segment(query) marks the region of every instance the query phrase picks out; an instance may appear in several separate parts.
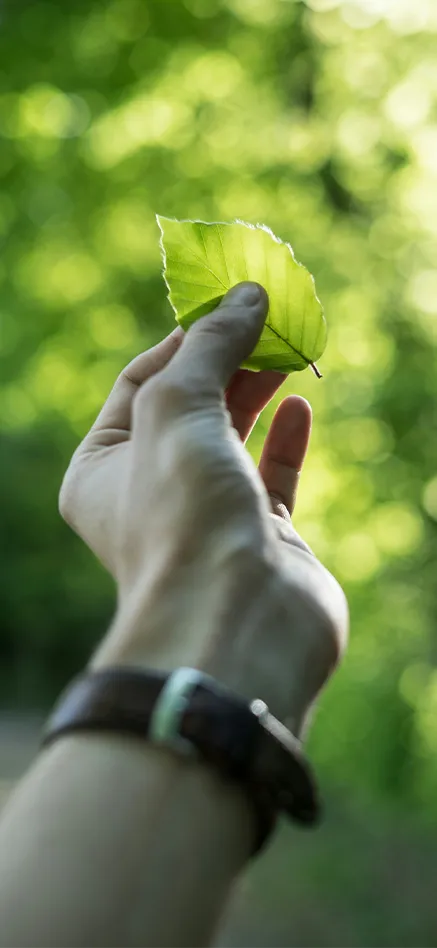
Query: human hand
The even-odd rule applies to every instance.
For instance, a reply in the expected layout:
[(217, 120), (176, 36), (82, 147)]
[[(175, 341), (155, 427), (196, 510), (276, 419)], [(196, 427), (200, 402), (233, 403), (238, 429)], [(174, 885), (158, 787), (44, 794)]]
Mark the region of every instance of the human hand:
[(260, 412), (285, 378), (273, 372), (249, 373), (237, 368), (257, 344), (267, 309), (266, 293), (255, 284), (242, 284), (229, 293), (214, 313), (198, 321), (185, 336), (179, 328), (155, 348), (137, 357), (120, 376), (98, 418), (73, 457), (61, 488), (60, 512), (113, 574), (118, 584), (119, 603), (113, 627), (94, 660), (95, 665), (129, 663), (168, 668), (191, 664), (200, 667), (248, 698), (262, 697), (274, 714), (300, 730), (308, 709), (340, 657), (347, 631), (347, 610), (342, 591), (294, 531), (289, 518), (309, 437), (311, 415), (308, 403), (294, 395), (284, 400), (275, 415), (257, 470), (243, 446)]

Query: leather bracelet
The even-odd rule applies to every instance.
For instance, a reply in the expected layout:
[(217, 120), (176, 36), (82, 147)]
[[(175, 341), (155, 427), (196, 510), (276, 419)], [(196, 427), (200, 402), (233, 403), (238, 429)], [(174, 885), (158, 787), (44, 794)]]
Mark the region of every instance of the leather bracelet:
[(193, 755), (211, 766), (224, 778), (238, 782), (244, 790), (254, 810), (257, 828), (253, 856), (260, 851), (275, 827), (278, 813), (281, 809), (296, 821), (308, 824), (315, 823), (319, 816), (319, 805), (314, 780), (296, 738), (270, 714), (264, 703), (258, 699), (249, 704), (210, 677), (194, 669), (178, 669), (173, 673), (119, 667), (92, 672), (76, 678), (61, 696), (43, 731), (42, 746), (47, 746), (62, 735), (80, 731), (108, 731), (129, 734), (169, 747), (179, 753)]

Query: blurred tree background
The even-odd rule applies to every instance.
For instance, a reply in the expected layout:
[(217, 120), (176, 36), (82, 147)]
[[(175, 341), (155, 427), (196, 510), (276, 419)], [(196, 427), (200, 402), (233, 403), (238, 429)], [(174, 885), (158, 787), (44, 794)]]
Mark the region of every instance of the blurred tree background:
[[(241, 944), (267, 944), (259, 918), (266, 910), (274, 944), (415, 945), (437, 943), (433, 898), (437, 872), (437, 421), (436, 392), (437, 300), (437, 5), (431, 0), (63, 0), (63, 4), (43, 0), (0, 3), (0, 221), (1, 421), (0, 473), (2, 514), (0, 701), (3, 707), (48, 708), (64, 684), (80, 668), (105, 629), (114, 608), (113, 583), (57, 515), (57, 492), (69, 457), (91, 423), (122, 366), (139, 351), (159, 341), (173, 326), (162, 277), (155, 214), (204, 219), (262, 221), (294, 246), (297, 257), (313, 271), (331, 332), (319, 383), (309, 371), (291, 376), (285, 390), (305, 394), (314, 408), (314, 434), (299, 499), (295, 526), (344, 586), (351, 605), (352, 638), (345, 664), (321, 702), (309, 746), (323, 786), (333, 795), (326, 828), (312, 838), (289, 835), (252, 881), (259, 894), (251, 924), (236, 920)], [(273, 409), (259, 421), (249, 446), (257, 458)], [(287, 886), (296, 886), (296, 851), (299, 855), (299, 886), (292, 899)], [(272, 904), (279, 923), (272, 929)]]

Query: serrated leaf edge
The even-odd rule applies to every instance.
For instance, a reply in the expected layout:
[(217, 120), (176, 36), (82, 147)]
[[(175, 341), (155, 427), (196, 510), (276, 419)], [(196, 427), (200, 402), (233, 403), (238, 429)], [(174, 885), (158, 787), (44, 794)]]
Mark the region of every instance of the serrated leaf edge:
[[(267, 225), (259, 223), (254, 224), (238, 219), (231, 221), (205, 221), (197, 219), (182, 219), (160, 215), (156, 213), (155, 217), (160, 233), (159, 243), (160, 247), (163, 265), (163, 273), (164, 281), (168, 291), (168, 298), (176, 317), (177, 315), (177, 309), (172, 300), (171, 295), (171, 289), (166, 277), (167, 257), (166, 251), (164, 245), (164, 229), (160, 221), (170, 221), (176, 223), (184, 223), (203, 224), (207, 226), (216, 225), (228, 226), (231, 224), (239, 224), (252, 230), (262, 230), (270, 235), (277, 244), (287, 247), (291, 254), (294, 263), (309, 275), (312, 285), (315, 297), (321, 309), (321, 318), (326, 328), (326, 321), (323, 306), (316, 292), (315, 280), (313, 274), (296, 258), (294, 250), (289, 242), (281, 240)], [(306, 362), (308, 366), (312, 366), (313, 362), (281, 336), (270, 324), (267, 317), (266, 324), (275, 335)]]

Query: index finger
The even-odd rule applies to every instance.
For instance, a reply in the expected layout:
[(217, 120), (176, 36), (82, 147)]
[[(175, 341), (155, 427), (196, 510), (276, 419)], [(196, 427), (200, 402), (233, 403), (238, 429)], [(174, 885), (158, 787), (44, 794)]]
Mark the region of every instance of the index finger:
[(89, 433), (111, 431), (111, 445), (117, 440), (117, 431), (121, 435), (130, 429), (132, 401), (140, 386), (155, 374), (164, 368), (172, 358), (181, 344), (184, 334), (183, 330), (178, 326), (172, 333), (154, 347), (141, 353), (136, 357), (122, 370)]

